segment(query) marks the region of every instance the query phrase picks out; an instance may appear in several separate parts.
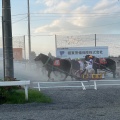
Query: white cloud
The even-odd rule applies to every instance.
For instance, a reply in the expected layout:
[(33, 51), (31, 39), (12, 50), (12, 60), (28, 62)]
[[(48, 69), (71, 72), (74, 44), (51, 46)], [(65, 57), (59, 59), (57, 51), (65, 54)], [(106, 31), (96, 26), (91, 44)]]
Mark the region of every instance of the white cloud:
[[(107, 0), (102, 0), (96, 4), (97, 5), (92, 6), (89, 4), (82, 4), (82, 0), (81, 1), (77, 0), (69, 0), (69, 3), (67, 0), (63, 0), (59, 1), (59, 0), (54, 1), (52, 0), (44, 0), (45, 4), (48, 7), (42, 12), (49, 13), (67, 13), (65, 14), (59, 14), (59, 15), (58, 19), (54, 18), (56, 19), (50, 23), (39, 27), (35, 29), (35, 33), (44, 32), (48, 32), (54, 34), (70, 34), (78, 34), (83, 33), (81, 34), (96, 33), (113, 33), (117, 31), (120, 31), (118, 26), (117, 24), (120, 20), (119, 14), (115, 14), (115, 12), (120, 12), (120, 9), (119, 4), (117, 0), (111, 0), (113, 1)], [(114, 19), (116, 17), (119, 19)], [(75, 6), (77, 7), (74, 7)]]
[(44, 32), (48, 32), (52, 34), (59, 34), (64, 33), (62, 34), (69, 33), (71, 31), (78, 30), (79, 27), (67, 21), (58, 20), (54, 20), (56, 21), (52, 21), (54, 22), (49, 25), (46, 25), (36, 29), (35, 32), (35, 33)]
[(53, 6), (54, 4), (54, 0), (43, 0), (45, 1), (45, 5), (49, 7)]
[(102, 0), (98, 3), (97, 4), (94, 8), (94, 10), (100, 10), (103, 9), (101, 10), (105, 9), (104, 10), (109, 8), (113, 6), (115, 3), (116, 5), (116, 0), (110, 0), (112, 1), (108, 0)]

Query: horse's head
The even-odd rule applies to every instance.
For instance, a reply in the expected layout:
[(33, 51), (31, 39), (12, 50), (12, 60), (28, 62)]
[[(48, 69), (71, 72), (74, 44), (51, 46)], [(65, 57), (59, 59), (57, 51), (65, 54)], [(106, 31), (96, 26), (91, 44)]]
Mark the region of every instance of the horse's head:
[(49, 62), (50, 63), (52, 61), (50, 57), (44, 54), (40, 53), (34, 60), (37, 61), (41, 61), (44, 65), (47, 61), (47, 64)]
[(33, 60), (37, 61), (41, 61), (42, 55), (41, 53)]

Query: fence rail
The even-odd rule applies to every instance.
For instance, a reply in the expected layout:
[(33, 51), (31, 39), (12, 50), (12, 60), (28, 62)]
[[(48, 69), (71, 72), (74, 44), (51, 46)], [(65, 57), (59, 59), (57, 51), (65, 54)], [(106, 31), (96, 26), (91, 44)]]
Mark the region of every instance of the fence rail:
[[(81, 89), (85, 90), (90, 87), (94, 87), (92, 88), (96, 90), (98, 89), (98, 86), (119, 86), (120, 84), (120, 80), (91, 80), (87, 81), (71, 81), (57, 82), (33, 82), (33, 84), (37, 84), (38, 85), (32, 88), (35, 88), (39, 90), (40, 91), (43, 87), (44, 89), (49, 88), (83, 88)], [(80, 82), (80, 86), (79, 84)]]

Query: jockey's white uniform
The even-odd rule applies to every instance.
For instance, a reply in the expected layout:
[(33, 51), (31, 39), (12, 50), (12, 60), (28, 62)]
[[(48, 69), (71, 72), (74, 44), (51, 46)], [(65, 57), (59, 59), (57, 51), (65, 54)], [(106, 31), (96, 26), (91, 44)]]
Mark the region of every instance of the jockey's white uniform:
[(92, 69), (93, 69), (93, 60), (91, 59), (88, 61), (87, 62), (88, 65), (86, 67), (87, 70)]

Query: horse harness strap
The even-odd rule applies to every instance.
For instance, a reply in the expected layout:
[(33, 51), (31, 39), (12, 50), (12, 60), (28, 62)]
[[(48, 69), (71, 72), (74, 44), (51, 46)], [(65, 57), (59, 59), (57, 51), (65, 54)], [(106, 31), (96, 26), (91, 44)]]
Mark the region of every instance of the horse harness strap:
[(93, 63), (97, 64), (98, 66), (99, 64), (99, 69), (101, 64), (97, 62), (96, 61), (96, 56), (93, 60)]
[(43, 66), (43, 67), (48, 63), (51, 58), (49, 57), (46, 62)]
[(107, 70), (107, 68), (103, 65), (101, 63), (95, 62), (96, 58), (95, 59), (93, 63), (97, 64), (97, 66), (98, 64), (100, 69), (100, 66), (104, 67), (108, 72), (110, 70)]

